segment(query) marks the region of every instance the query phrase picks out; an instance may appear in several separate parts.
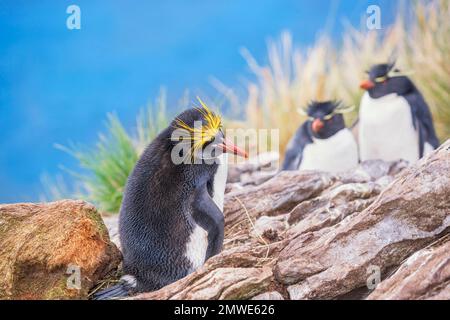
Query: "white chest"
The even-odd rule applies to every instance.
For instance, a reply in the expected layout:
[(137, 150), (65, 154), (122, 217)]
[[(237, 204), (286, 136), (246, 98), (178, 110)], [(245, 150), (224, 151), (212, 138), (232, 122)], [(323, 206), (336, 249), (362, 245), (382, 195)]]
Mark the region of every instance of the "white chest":
[(346, 128), (341, 130), (331, 137), (327, 139), (314, 139), (313, 143), (306, 145), (303, 151), (303, 155), (299, 170), (317, 170), (331, 172), (340, 172), (352, 169), (358, 165), (358, 151), (356, 142), (352, 134), (349, 129)]
[(394, 161), (399, 159), (403, 159), (412, 163), (419, 159), (419, 144), (418, 133), (414, 128), (412, 115), (409, 104), (403, 97), (393, 94), (377, 99), (372, 99), (367, 92), (363, 97), (361, 102), (359, 120), (359, 132), (360, 154), (361, 160), (380, 159), (387, 161)]
[(208, 244), (208, 235), (207, 231), (200, 227), (201, 226), (196, 225), (193, 230), (191, 234), (188, 242), (186, 246), (186, 257), (191, 263), (192, 267), (191, 272), (196, 270), (203, 265), (205, 261)]
[(213, 189), (214, 191), (213, 199), (214, 201), (221, 211), (223, 211), (224, 199), (224, 194), (226, 185), (228, 170), (228, 154), (224, 153), (219, 159), (220, 163), (219, 163), (214, 179)]

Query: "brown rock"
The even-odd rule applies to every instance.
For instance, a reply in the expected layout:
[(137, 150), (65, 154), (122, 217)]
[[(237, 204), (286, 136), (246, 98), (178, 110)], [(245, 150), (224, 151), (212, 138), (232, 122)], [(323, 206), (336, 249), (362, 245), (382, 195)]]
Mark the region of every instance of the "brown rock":
[[(0, 205), (0, 275), (0, 299), (49, 299), (86, 298), (89, 290), (98, 280), (102, 278), (119, 264), (121, 255), (115, 245), (110, 242), (107, 231), (99, 214), (93, 206), (82, 201), (65, 200), (56, 202), (43, 204), (18, 204)], [(81, 282), (77, 283), (77, 273), (79, 269)], [(69, 272), (75, 272), (72, 276)]]
[(256, 294), (265, 290), (269, 287), (271, 280), (272, 272), (270, 268), (217, 268), (207, 273), (197, 272), (189, 276), (182, 281), (176, 282), (160, 290), (154, 292), (137, 295), (134, 299), (194, 299), (248, 299)]
[(398, 270), (390, 277), (377, 286), (373, 293), (369, 295), (368, 299), (402, 300), (433, 299), (441, 299), (450, 300), (450, 237), (446, 236), (445, 242), (421, 250), (415, 253), (404, 262)]
[(320, 196), (311, 200), (305, 201), (296, 206), (290, 213), (288, 222), (292, 226), (288, 232), (290, 238), (294, 238), (297, 235), (308, 232), (319, 230), (338, 223), (348, 216), (356, 212), (360, 212), (369, 206), (392, 179), (392, 177), (387, 176), (385, 180), (381, 180), (376, 182), (356, 183), (351, 183), (343, 184), (329, 190), (324, 191)]
[(254, 225), (254, 229), (252, 230), (251, 235), (255, 237), (259, 237), (263, 236), (272, 240), (276, 238), (276, 235), (280, 234), (285, 231), (288, 226), (287, 221), (287, 215), (281, 215), (273, 217), (263, 216), (257, 219)]
[(260, 184), (270, 178), (276, 173), (276, 169), (278, 166), (279, 154), (275, 152), (268, 152), (266, 153), (262, 153), (257, 156), (247, 160), (247, 161), (236, 164), (229, 165), (228, 172), (228, 177), (227, 181), (230, 183), (239, 183), (242, 185), (248, 185), (246, 184), (256, 185)]
[(258, 186), (249, 186), (242, 190), (231, 192), (225, 195), (225, 203), (224, 208), (226, 225), (232, 225), (241, 222), (247, 218), (246, 211), (253, 218), (258, 218), (263, 215), (272, 216), (289, 212), (294, 207), (300, 202), (307, 200), (320, 194), (324, 189), (328, 188), (336, 182), (336, 177), (325, 173), (321, 174), (310, 172), (282, 172), (270, 180)]
[(284, 300), (283, 296), (277, 291), (273, 291), (269, 292), (266, 292), (258, 295), (252, 298), (251, 300)]
[[(300, 171), (280, 172), (272, 178), (261, 185), (253, 186), (246, 186), (241, 188), (234, 186), (229, 187), (230, 192), (225, 195), (225, 221), (227, 225), (232, 225), (246, 219), (246, 210), (252, 218), (258, 218), (262, 215), (271, 216), (287, 213), (300, 203), (306, 200), (315, 199), (323, 192), (343, 184), (362, 184), (372, 182), (384, 188), (391, 180), (393, 176), (397, 174), (407, 166), (404, 161), (386, 163), (378, 160), (364, 162), (355, 170), (334, 175), (329, 173), (314, 171)], [(379, 187), (378, 190), (370, 190), (364, 191), (369, 194), (364, 196), (364, 192), (355, 190), (358, 194), (353, 198), (358, 198), (360, 194), (366, 199), (380, 192)], [(366, 187), (367, 188), (376, 188), (376, 186)], [(357, 190), (357, 185), (352, 188)]]
[(398, 265), (406, 258), (450, 230), (450, 175), (450, 152), (443, 146), (439, 151), (401, 173), (395, 181), (387, 187), (367, 209), (352, 214), (336, 225), (314, 232), (297, 234), (281, 252), (273, 272), (279, 281), (289, 286), (288, 290), (292, 299), (335, 298), (365, 286), (368, 278), (367, 270), (371, 265), (378, 266), (382, 273)]

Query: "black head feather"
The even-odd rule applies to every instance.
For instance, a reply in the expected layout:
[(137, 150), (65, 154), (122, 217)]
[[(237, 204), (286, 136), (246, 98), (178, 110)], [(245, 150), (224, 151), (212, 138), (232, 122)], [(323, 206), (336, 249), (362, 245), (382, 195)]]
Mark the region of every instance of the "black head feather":
[(396, 68), (393, 63), (388, 63), (386, 64), (379, 64), (372, 67), (368, 73), (370, 82), (373, 84), (373, 88), (368, 89), (369, 95), (373, 98), (380, 98), (387, 95), (394, 93), (400, 95), (405, 95), (415, 89), (415, 88), (411, 80), (406, 76), (402, 75), (400, 70)]
[[(315, 137), (321, 139), (326, 139), (332, 136), (339, 131), (345, 128), (345, 122), (342, 114), (336, 111), (341, 104), (339, 101), (324, 101), (326, 102), (311, 101), (307, 108), (307, 113), (309, 118), (308, 122), (308, 126), (311, 130), (311, 134)], [(313, 124), (316, 120), (321, 122), (323, 125), (320, 130), (315, 129), (313, 131)]]

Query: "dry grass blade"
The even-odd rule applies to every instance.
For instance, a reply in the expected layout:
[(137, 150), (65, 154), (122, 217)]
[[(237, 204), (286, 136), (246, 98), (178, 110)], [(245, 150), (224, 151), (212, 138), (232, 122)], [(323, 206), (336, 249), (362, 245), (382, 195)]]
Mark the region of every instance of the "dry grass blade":
[[(263, 235), (258, 234), (258, 237), (264, 245), (263, 247), (267, 248), (266, 253), (264, 258), (262, 258), (262, 262), (263, 261), (271, 260), (267, 257), (269, 257), (270, 249), (270, 244), (261, 236)], [(234, 197), (235, 200), (238, 201), (244, 210), (248, 219), (253, 230), (256, 230), (255, 226), (247, 209), (240, 199), (238, 197)]]

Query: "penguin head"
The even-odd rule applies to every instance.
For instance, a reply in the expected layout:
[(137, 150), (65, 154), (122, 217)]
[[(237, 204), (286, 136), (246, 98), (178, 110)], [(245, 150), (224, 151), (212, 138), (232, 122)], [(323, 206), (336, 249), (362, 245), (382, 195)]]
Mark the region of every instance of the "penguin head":
[(307, 106), (306, 110), (301, 108), (299, 112), (308, 117), (307, 124), (314, 137), (321, 139), (326, 139), (332, 136), (339, 131), (346, 127), (342, 113), (350, 112), (354, 107), (348, 107), (336, 101), (329, 101), (321, 102), (313, 101)]
[(191, 161), (195, 164), (211, 164), (224, 153), (230, 153), (248, 158), (247, 153), (239, 148), (231, 142), (226, 139), (223, 131), (221, 118), (216, 113), (212, 112), (202, 100), (198, 98), (201, 106), (187, 110), (178, 115), (172, 122), (170, 126), (171, 148), (177, 148), (176, 151), (180, 151), (179, 155)]
[(383, 64), (374, 65), (367, 73), (369, 77), (360, 84), (361, 89), (367, 90), (371, 98), (380, 98), (389, 94), (404, 95), (412, 90), (414, 87), (411, 81), (407, 76), (403, 75), (399, 69), (395, 68), (395, 63), (389, 63)]

